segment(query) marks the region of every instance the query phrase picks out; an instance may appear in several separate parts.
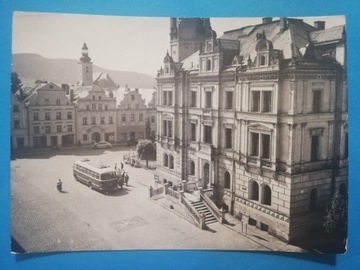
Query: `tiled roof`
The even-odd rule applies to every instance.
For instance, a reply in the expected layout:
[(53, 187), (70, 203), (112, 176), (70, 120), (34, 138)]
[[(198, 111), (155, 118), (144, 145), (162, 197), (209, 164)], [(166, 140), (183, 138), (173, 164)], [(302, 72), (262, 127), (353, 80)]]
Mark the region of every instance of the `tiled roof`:
[[(141, 95), (143, 100), (145, 101), (145, 105), (148, 106), (151, 102), (153, 98), (153, 93), (157, 91), (153, 89), (138, 89), (139, 94)], [(120, 87), (117, 89), (112, 91), (115, 98), (116, 98), (117, 104), (118, 105), (120, 105), (121, 101), (123, 101), (125, 94), (127, 91), (125, 87)], [(134, 91), (134, 89), (133, 89), (129, 91)]]
[(327, 29), (316, 31), (310, 33), (311, 40), (312, 40), (314, 44), (325, 43), (340, 41), (343, 37), (344, 30), (344, 26), (342, 24), (341, 26), (337, 26)]

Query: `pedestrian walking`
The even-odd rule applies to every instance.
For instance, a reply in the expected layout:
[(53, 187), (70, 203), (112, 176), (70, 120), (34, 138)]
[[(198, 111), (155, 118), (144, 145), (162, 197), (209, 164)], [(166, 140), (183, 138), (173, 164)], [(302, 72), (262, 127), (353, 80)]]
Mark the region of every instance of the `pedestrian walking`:
[(128, 186), (129, 177), (127, 173), (125, 173), (125, 185)]
[(124, 165), (121, 161), (120, 166), (121, 164), (121, 170), (123, 170), (124, 166)]
[(115, 170), (117, 170), (117, 163), (115, 163)]

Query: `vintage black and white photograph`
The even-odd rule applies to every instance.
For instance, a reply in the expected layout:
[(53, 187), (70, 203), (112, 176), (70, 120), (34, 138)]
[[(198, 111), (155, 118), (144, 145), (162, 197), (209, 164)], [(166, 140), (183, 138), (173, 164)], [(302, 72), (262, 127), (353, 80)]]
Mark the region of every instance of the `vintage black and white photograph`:
[(330, 253), (345, 253), (347, 244), (348, 136), (346, 25), (345, 16), (226, 18), (135, 17), (54, 13), (14, 12), (12, 27), (11, 118), (11, 247), (12, 253), (37, 253), (67, 251), (132, 250), (237, 250)]

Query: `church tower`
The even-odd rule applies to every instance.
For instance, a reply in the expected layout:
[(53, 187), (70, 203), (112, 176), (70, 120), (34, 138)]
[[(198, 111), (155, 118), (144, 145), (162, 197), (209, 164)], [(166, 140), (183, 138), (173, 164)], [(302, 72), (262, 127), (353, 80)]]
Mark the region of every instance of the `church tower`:
[(212, 30), (210, 24), (209, 18), (170, 18), (170, 55), (175, 62), (180, 62), (192, 54), (200, 49), (202, 43), (204, 43), (207, 33)]
[(79, 85), (84, 86), (92, 85), (93, 81), (93, 69), (91, 59), (88, 54), (88, 48), (85, 42), (84, 43), (82, 49), (82, 55), (80, 59), (79, 65), (80, 69), (80, 74)]

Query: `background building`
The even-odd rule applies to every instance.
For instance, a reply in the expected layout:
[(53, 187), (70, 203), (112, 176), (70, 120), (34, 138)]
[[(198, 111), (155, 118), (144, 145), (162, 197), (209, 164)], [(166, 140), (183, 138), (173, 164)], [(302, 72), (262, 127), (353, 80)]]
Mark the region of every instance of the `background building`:
[[(264, 18), (261, 24), (228, 31), (219, 39), (207, 19), (170, 19), (170, 53), (166, 54), (163, 66), (158, 73), (157, 154), (159, 179), (163, 182), (179, 183), (183, 180), (196, 182), (197, 186), (213, 190), (213, 199), (218, 206), (227, 209), (244, 223), (256, 226), (289, 241), (315, 229), (321, 222), (322, 212), (331, 195), (337, 192), (345, 193), (347, 189), (347, 110), (345, 31), (344, 25), (325, 30), (325, 23), (320, 21), (311, 26), (298, 19), (282, 18), (275, 21), (270, 18)], [(183, 55), (174, 48), (181, 48), (189, 36), (195, 39), (193, 44), (201, 43), (200, 49), (194, 46)], [(199, 33), (198, 25), (204, 26)]]
[(75, 137), (75, 113), (74, 106), (70, 101), (66, 95), (66, 91), (60, 87), (52, 83), (39, 83), (36, 87), (32, 88), (30, 92), (25, 94), (28, 95), (24, 102), (27, 109), (28, 133), (28, 137), (29, 147), (52, 147), (73, 145)]

